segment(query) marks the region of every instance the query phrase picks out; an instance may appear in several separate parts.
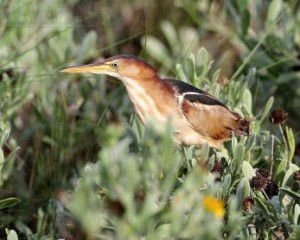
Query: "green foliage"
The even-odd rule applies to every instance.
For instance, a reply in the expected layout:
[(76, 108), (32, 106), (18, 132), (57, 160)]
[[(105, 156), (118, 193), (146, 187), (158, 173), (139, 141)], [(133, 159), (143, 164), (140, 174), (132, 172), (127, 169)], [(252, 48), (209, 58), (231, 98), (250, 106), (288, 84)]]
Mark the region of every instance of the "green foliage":
[[(71, 201), (69, 205), (70, 210), (82, 221), (82, 225), (92, 237), (96, 232), (102, 236), (106, 236), (112, 239), (125, 237), (131, 239), (137, 239), (144, 236), (151, 239), (172, 238), (185, 238), (206, 237), (219, 238), (222, 224), (222, 219), (213, 216), (205, 210), (202, 202), (204, 194), (213, 194), (218, 186), (211, 186), (205, 191), (205, 184), (211, 184), (211, 178), (202, 170), (196, 167), (192, 169), (188, 176), (180, 175), (183, 163), (183, 157), (180, 151), (174, 149), (170, 134), (159, 134), (154, 131), (148, 131), (142, 143), (142, 149), (137, 153), (128, 153), (131, 139), (126, 138), (113, 147), (103, 150), (99, 156), (99, 161), (95, 164), (88, 164), (84, 169), (75, 191), (71, 196)], [(201, 192), (194, 190), (204, 188)], [(198, 228), (199, 224), (205, 228)]]
[[(102, 1), (90, 11), (88, 2), (74, 1), (55, 1), (51, 3), (35, 1), (6, 1), (0, 11), (0, 137), (0, 226), (7, 231), (0, 231), (0, 238), (17, 239), (54, 239), (62, 238), (89, 239), (268, 239), (299, 239), (300, 204), (299, 185), (299, 157), (295, 156), (299, 127), (299, 60), (296, 52), (300, 45), (299, 5), (293, 1), (225, 1), (217, 9), (207, 1), (175, 1), (153, 1), (146, 6), (135, 0), (119, 1)], [(138, 121), (122, 88), (97, 76), (66, 76), (58, 73), (59, 69), (69, 65), (96, 60), (99, 56), (125, 52), (131, 49), (139, 53), (138, 42), (142, 45), (145, 59), (155, 61), (162, 74), (168, 74), (209, 92), (242, 116), (253, 119), (250, 136), (234, 137), (220, 151), (205, 145), (198, 149), (193, 146), (181, 148), (174, 146), (169, 125), (159, 129), (150, 126), (146, 128)], [(146, 16), (146, 23), (142, 32), (123, 34), (144, 21), (130, 22), (130, 15), (138, 16), (141, 5), (146, 12), (157, 5), (170, 12), (170, 16)], [(283, 108), (289, 112), (289, 121), (272, 126), (267, 122), (272, 107)], [(116, 11), (108, 17), (107, 11)]]

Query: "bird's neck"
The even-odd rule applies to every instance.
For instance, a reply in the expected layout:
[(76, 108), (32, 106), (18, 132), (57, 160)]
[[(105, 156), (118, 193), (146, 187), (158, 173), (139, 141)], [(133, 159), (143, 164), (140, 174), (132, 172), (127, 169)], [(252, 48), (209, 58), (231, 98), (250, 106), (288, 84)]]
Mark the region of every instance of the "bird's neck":
[(130, 99), (133, 104), (136, 111), (138, 115), (144, 124), (147, 120), (153, 120), (161, 122), (167, 122), (167, 116), (161, 110), (160, 101), (158, 101), (157, 96), (163, 97), (164, 93), (163, 81), (158, 77), (156, 78), (143, 79), (125, 78), (121, 79), (125, 86)]

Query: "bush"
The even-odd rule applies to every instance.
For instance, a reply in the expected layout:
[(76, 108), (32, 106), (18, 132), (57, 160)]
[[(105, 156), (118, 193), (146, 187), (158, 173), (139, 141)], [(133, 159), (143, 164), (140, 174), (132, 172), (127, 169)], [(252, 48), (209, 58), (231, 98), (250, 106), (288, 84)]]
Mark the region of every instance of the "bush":
[[(121, 3), (113, 1), (96, 5), (79, 1), (54, 1), (50, 3), (35, 1), (7, 1), (1, 9), (0, 42), (0, 210), (1, 238), (14, 239), (51, 239), (64, 238), (87, 239), (205, 239), (299, 239), (299, 159), (296, 141), (298, 127), (299, 68), (299, 14), (297, 2), (276, 0), (264, 2), (247, 1), (225, 1), (220, 5), (202, 1), (153, 1), (146, 6), (135, 0), (128, 0)], [(97, 76), (67, 76), (58, 74), (58, 70), (68, 65), (96, 60), (99, 55), (104, 56), (129, 51), (156, 62), (162, 74), (175, 76), (211, 93), (240, 115), (253, 118), (250, 135), (227, 142), (221, 152), (205, 145), (198, 149), (193, 146), (181, 148), (174, 147), (169, 126), (159, 130), (152, 126), (143, 127), (136, 117), (123, 89)], [(151, 11), (167, 11), (173, 10), (167, 17), (162, 13), (148, 19), (145, 26), (141, 26), (139, 17)], [(110, 17), (106, 14), (108, 9), (114, 10)]]

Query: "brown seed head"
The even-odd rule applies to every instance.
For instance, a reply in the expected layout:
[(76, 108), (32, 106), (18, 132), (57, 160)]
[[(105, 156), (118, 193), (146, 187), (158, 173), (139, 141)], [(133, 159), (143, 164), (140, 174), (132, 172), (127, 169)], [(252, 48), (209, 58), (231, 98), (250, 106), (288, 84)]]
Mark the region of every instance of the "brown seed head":
[(264, 190), (265, 190), (265, 191), (267, 195), (270, 199), (274, 196), (278, 195), (279, 191), (278, 189), (278, 185), (273, 181), (269, 181)]
[(288, 113), (285, 112), (281, 109), (276, 109), (273, 111), (272, 112), (269, 117), (269, 120), (271, 123), (276, 125), (282, 123), (286, 121), (288, 117)]
[(251, 197), (247, 197), (243, 200), (242, 205), (242, 207), (245, 212), (249, 212), (249, 211), (254, 204), (255, 203), (253, 198)]
[(110, 213), (111, 213), (117, 216), (121, 217), (125, 212), (125, 208), (122, 202), (118, 200), (110, 199), (108, 198), (106, 201), (106, 206)]
[(294, 180), (300, 182), (300, 170), (299, 169), (298, 171), (294, 172), (293, 176), (294, 174)]
[(253, 189), (260, 190), (261, 190), (265, 188), (267, 184), (267, 180), (264, 178), (257, 176), (256, 176), (252, 178), (250, 184), (250, 185)]
[(217, 160), (215, 160), (213, 168), (211, 170), (212, 173), (218, 173), (222, 174), (222, 173), (224, 169), (223, 165), (222, 165), (221, 161)]
[(256, 172), (256, 176), (260, 176), (264, 178), (269, 179), (270, 177), (270, 172), (268, 170), (262, 169), (258, 169)]
[(255, 176), (251, 179), (250, 184), (253, 189), (260, 190), (264, 189), (267, 185), (268, 184), (269, 172), (266, 170), (262, 169), (258, 169), (256, 172), (256, 176)]

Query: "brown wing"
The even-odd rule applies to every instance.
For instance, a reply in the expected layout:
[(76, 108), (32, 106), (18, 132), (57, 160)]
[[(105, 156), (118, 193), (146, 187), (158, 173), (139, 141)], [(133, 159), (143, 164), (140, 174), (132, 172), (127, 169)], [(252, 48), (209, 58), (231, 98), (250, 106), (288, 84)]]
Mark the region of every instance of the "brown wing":
[(170, 79), (163, 79), (174, 87), (177, 94), (182, 111), (184, 115), (189, 122), (192, 128), (198, 132), (202, 135), (220, 141), (224, 141), (231, 137), (233, 132), (238, 135), (249, 134), (249, 124), (251, 120), (245, 118), (241, 118), (238, 114), (231, 111), (223, 104), (217, 99), (212, 96), (208, 93), (193, 86), (187, 83), (178, 80)]
[(185, 116), (189, 122), (193, 129), (205, 136), (209, 137), (216, 140), (224, 141), (230, 138), (233, 132), (238, 135), (245, 134), (249, 134), (249, 120), (247, 119), (241, 118), (238, 114), (231, 111), (225, 106), (216, 99), (210, 95), (206, 94), (186, 92), (186, 93), (182, 95), (183, 99), (181, 105), (182, 111)]

